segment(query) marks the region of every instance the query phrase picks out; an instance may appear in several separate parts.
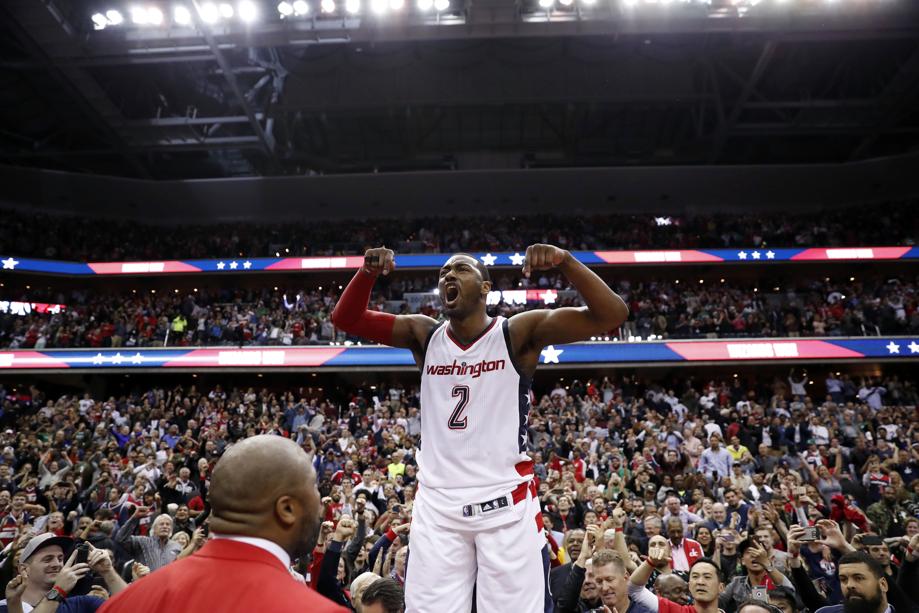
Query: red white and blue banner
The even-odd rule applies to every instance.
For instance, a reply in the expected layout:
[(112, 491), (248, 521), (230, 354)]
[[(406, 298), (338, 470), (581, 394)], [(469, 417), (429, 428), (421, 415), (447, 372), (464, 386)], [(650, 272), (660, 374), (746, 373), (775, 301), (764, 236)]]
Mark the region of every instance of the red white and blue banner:
[[(150, 261), (138, 262), (97, 262), (85, 263), (15, 257), (8, 255), (0, 255), (0, 272), (27, 272), (66, 275), (136, 276), (199, 273), (233, 274), (243, 272), (308, 271), (346, 271), (358, 269), (364, 260), (362, 256), (243, 258)], [(581, 262), (588, 265), (637, 265), (662, 264), (725, 263), (753, 264), (777, 262), (820, 261), (826, 262), (839, 261), (919, 259), (919, 247), (900, 247), (754, 248), (687, 250), (609, 251), (576, 251), (571, 253)], [(396, 254), (397, 268), (410, 269), (435, 269), (441, 267), (452, 254)], [(502, 267), (522, 267), (526, 252), (481, 252), (473, 254), (487, 266)]]
[[(0, 351), (0, 371), (86, 369), (118, 369), (128, 371), (134, 369), (249, 369), (256, 371), (281, 369), (319, 368), (333, 370), (350, 368), (401, 367), (413, 369), (415, 364), (410, 351), (382, 346), (310, 346), (306, 347), (283, 347), (142, 348)], [(919, 337), (873, 337), (834, 339), (755, 339), (634, 342), (596, 342), (548, 346), (542, 352), (540, 364), (585, 366), (615, 363), (739, 362), (750, 361), (919, 359)]]

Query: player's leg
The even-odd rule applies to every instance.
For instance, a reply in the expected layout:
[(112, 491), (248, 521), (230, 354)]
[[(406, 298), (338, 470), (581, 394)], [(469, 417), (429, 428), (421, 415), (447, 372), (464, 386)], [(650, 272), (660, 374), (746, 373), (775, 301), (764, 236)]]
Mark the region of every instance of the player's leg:
[(545, 539), (537, 526), (537, 517), (541, 519), (538, 502), (529, 497), (525, 503), (529, 507), (520, 521), (495, 529), (482, 531), (476, 535), (476, 548), (478, 568), (477, 579), (477, 613), (504, 613), (510, 611), (517, 613), (544, 613), (551, 604), (551, 599), (546, 598), (548, 579), (548, 569), (544, 562), (543, 550), (545, 546)]
[(468, 613), (472, 608), (472, 595), (476, 572), (475, 543), (473, 534), (443, 528), (432, 523), (423, 502), (417, 499), (413, 509), (405, 587), (406, 613)]

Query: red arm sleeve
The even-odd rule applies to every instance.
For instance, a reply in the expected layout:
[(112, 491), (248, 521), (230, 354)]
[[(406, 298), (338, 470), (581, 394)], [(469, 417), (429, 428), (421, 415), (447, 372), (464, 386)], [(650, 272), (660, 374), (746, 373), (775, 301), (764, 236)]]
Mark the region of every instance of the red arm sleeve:
[(388, 345), (392, 344), (392, 334), (396, 316), (391, 314), (368, 310), (371, 291), (376, 278), (360, 269), (345, 289), (331, 315), (332, 323), (337, 327), (353, 335)]

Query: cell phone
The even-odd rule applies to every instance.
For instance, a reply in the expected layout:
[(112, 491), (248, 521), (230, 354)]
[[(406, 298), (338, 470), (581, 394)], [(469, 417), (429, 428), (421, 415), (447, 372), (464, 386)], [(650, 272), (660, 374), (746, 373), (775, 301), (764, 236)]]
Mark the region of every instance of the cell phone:
[[(70, 591), (70, 595), (87, 595), (92, 588), (93, 578), (92, 573), (88, 573), (80, 578)], [(76, 547), (76, 555), (74, 563), (87, 563), (90, 550), (90, 545), (86, 543), (82, 543)]]
[(806, 492), (806, 488), (804, 487), (797, 487), (795, 491), (797, 497), (802, 497), (807, 495)]
[(878, 546), (883, 544), (884, 540), (880, 536), (874, 535), (866, 535), (861, 539), (861, 543), (866, 546)]
[(762, 586), (757, 586), (752, 588), (751, 593), (751, 598), (759, 601), (768, 602), (767, 588)]
[(819, 536), (818, 527), (804, 527), (802, 535), (799, 540), (802, 542), (813, 542), (818, 540)]
[(726, 542), (734, 542), (735, 538), (733, 533), (729, 533), (722, 535), (722, 539)]

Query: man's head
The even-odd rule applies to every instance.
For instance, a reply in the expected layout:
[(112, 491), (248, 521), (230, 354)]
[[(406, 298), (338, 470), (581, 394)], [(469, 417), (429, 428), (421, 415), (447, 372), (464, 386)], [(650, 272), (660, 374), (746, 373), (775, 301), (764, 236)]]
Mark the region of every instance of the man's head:
[(570, 531), (564, 536), (563, 544), (571, 559), (575, 561), (581, 552), (582, 545), (585, 534), (584, 530), (575, 529)]
[(877, 561), (864, 551), (858, 551), (845, 554), (839, 559), (838, 574), (840, 585), (844, 599), (844, 613), (882, 613), (886, 610), (888, 585), (883, 568)]
[(681, 508), (680, 499), (676, 496), (668, 496), (665, 503), (667, 508), (668, 512), (672, 515), (678, 516), (680, 512)]
[(746, 568), (748, 572), (762, 572), (764, 569), (756, 556), (758, 542), (751, 538), (745, 538), (738, 546), (738, 552), (741, 558), (741, 564)]
[(402, 587), (393, 579), (386, 578), (376, 580), (367, 587), (361, 595), (362, 613), (404, 613), (404, 596)]
[(762, 525), (755, 530), (755, 541), (768, 551), (772, 551), (774, 544), (774, 539), (771, 528)]
[(585, 578), (581, 590), (580, 596), (582, 600), (592, 603), (596, 601), (600, 598), (599, 591), (599, 587), (595, 579), (592, 569), (592, 564), (590, 560), (587, 560), (586, 567)]
[(660, 596), (681, 605), (689, 604), (689, 594), (687, 582), (677, 575), (672, 573), (659, 575), (654, 585), (656, 593)]
[(57, 537), (50, 532), (31, 538), (21, 552), (19, 563), (19, 570), (28, 576), (30, 583), (35, 583), (43, 591), (50, 590), (65, 562), (65, 548), (69, 548), (72, 544), (72, 540), (66, 537)]
[(660, 534), (662, 529), (662, 523), (660, 518), (656, 516), (649, 516), (645, 518), (643, 523), (646, 535), (650, 537)]
[(591, 560), (593, 576), (598, 586), (600, 597), (604, 605), (611, 609), (617, 605), (628, 604), (628, 580), (629, 576), (626, 570), (624, 562), (617, 552), (607, 549), (600, 549), (594, 553)]
[(461, 319), (485, 307), (487, 295), (491, 289), (490, 275), (485, 265), (473, 256), (465, 253), (460, 253), (453, 256), (441, 267), (438, 288), (443, 307), (443, 311), (448, 317)]
[(720, 567), (710, 558), (700, 558), (693, 563), (690, 569), (689, 580), (689, 588), (690, 594), (695, 601), (699, 603), (709, 603), (717, 601), (719, 595), (723, 589)]
[(166, 541), (172, 534), (173, 528), (173, 519), (168, 514), (164, 513), (157, 516), (153, 522), (151, 531), (153, 536)]
[(729, 489), (724, 492), (724, 499), (728, 506), (733, 507), (737, 505), (739, 501), (739, 497), (736, 491), (732, 489)]
[(682, 542), (684, 535), (684, 529), (682, 521), (679, 517), (672, 517), (667, 520), (667, 534), (673, 544), (677, 545)]
[(717, 523), (722, 524), (726, 521), (727, 515), (726, 509), (723, 503), (714, 503), (711, 508), (712, 517)]
[(798, 609), (795, 593), (788, 587), (780, 586), (768, 591), (768, 596), (770, 604), (774, 605), (783, 613), (797, 613)]
[(891, 553), (888, 545), (877, 537), (874, 537), (878, 540), (868, 542), (870, 543), (865, 546), (865, 551), (876, 561), (883, 567), (889, 567), (891, 563)]
[(763, 601), (751, 599), (743, 602), (737, 608), (736, 613), (782, 613), (781, 609), (775, 605)]
[(382, 578), (375, 573), (368, 571), (361, 574), (352, 581), (350, 587), (350, 592), (355, 609), (359, 613), (363, 613), (362, 604), (362, 596), (364, 591), (373, 583)]
[(716, 434), (712, 434), (709, 439), (711, 449), (716, 451), (720, 448), (721, 440), (720, 436)]
[(321, 508), (315, 473), (308, 456), (293, 440), (271, 435), (259, 435), (242, 440), (229, 448), (217, 463), (212, 475), (209, 495), (212, 507), (211, 527), (214, 532), (258, 537), (273, 541), (295, 558), (311, 552), (317, 540), (321, 519)]

